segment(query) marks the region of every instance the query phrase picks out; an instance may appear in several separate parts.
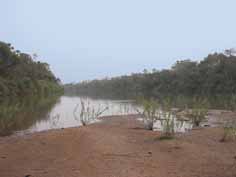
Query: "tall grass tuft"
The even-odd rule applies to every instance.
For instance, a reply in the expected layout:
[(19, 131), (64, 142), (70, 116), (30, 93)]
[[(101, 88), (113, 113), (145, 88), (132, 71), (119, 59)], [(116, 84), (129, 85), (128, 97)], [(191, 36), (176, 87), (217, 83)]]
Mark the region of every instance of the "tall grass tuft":
[(167, 99), (161, 103), (159, 103), (155, 100), (152, 99), (148, 100), (143, 99), (141, 103), (142, 109), (143, 107), (143, 112), (138, 112), (143, 116), (144, 124), (145, 124), (147, 129), (152, 130), (154, 129), (154, 125), (158, 120), (161, 124), (162, 128), (162, 134), (160, 138), (161, 139), (171, 139), (173, 138), (175, 134), (176, 118), (174, 114), (171, 110), (171, 104), (170, 100)]
[(172, 139), (175, 135), (176, 117), (173, 111), (172, 112), (172, 107), (171, 100), (167, 98), (163, 101), (161, 111), (162, 109), (162, 116), (161, 123), (163, 128), (162, 137), (161, 135), (160, 139)]
[(193, 105), (191, 110), (187, 110), (187, 115), (185, 116), (189, 117), (192, 123), (195, 127), (199, 127), (202, 122), (206, 120), (206, 118), (208, 111), (208, 105), (209, 105), (206, 99), (200, 99), (194, 98), (193, 101)]
[(154, 123), (161, 118), (160, 111), (160, 107), (159, 103), (155, 100), (151, 99), (149, 100), (145, 99), (141, 99), (140, 101), (139, 99), (139, 104), (141, 105), (142, 109), (142, 111), (137, 110), (139, 114), (141, 114), (143, 118), (144, 123), (147, 129), (149, 130), (153, 130)]

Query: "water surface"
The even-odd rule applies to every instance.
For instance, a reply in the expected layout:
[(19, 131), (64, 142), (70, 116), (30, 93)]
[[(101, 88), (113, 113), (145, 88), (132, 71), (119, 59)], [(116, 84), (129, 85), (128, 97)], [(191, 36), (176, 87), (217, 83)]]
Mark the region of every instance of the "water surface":
[(88, 104), (90, 108), (94, 108), (96, 110), (102, 110), (107, 108), (105, 112), (100, 116), (115, 115), (120, 115), (136, 113), (131, 100), (113, 100), (97, 99), (87, 98), (76, 96), (62, 96), (56, 99), (52, 98), (44, 99), (38, 99), (26, 101), (16, 104), (7, 104), (0, 108), (0, 136), (8, 135), (13, 133), (22, 134), (42, 131), (51, 129), (55, 129), (71, 127), (81, 126), (80, 116), (81, 104), (81, 99)]
[[(81, 126), (82, 124), (80, 119), (81, 115), (81, 101), (83, 101), (88, 107), (98, 111), (106, 110), (100, 116), (120, 115), (135, 114), (143, 110), (138, 106), (131, 100), (122, 100), (100, 99), (95, 99), (76, 96), (62, 96), (60, 97), (53, 97), (40, 99), (36, 98), (25, 99), (25, 100), (15, 104), (5, 103), (4, 105), (0, 105), (0, 136), (6, 136), (14, 133), (17, 134), (23, 134), (43, 131), (47, 130)], [(187, 121), (181, 121), (176, 118), (173, 118), (174, 128), (176, 132), (185, 132), (191, 130), (193, 126), (191, 122)], [(154, 130), (159, 131), (163, 131), (164, 127), (163, 125), (163, 121), (157, 120), (154, 124)], [(93, 120), (97, 122), (97, 119)]]

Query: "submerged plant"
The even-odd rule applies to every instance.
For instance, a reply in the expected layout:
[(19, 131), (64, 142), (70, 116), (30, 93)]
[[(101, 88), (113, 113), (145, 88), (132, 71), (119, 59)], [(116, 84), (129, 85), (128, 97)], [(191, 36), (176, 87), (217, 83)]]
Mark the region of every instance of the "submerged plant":
[(199, 127), (201, 123), (205, 120), (206, 120), (206, 118), (208, 111), (208, 104), (206, 100), (196, 99), (194, 99), (193, 102), (193, 106), (191, 110), (187, 110), (187, 115), (190, 119), (190, 120), (193, 124), (194, 126)]
[(50, 120), (51, 128), (56, 128), (59, 122), (60, 116), (60, 114), (55, 114), (57, 115), (53, 116), (52, 117)]
[[(84, 127), (85, 126), (88, 125), (90, 122), (95, 120), (100, 116), (107, 110), (108, 110), (108, 107), (103, 108), (102, 109), (100, 105), (97, 110), (97, 108), (94, 107), (96, 106), (91, 105), (89, 101), (87, 101), (81, 100), (81, 101), (80, 105), (78, 103), (76, 106), (74, 110), (73, 114), (76, 120), (80, 120), (80, 121)], [(76, 113), (79, 107), (79, 106), (81, 106), (79, 112), (80, 110), (80, 114), (79, 118), (78, 118)]]

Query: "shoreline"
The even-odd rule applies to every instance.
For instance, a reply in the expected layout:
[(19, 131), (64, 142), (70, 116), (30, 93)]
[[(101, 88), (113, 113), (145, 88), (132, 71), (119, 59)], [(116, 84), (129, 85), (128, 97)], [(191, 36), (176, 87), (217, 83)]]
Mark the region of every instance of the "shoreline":
[[(208, 115), (207, 117), (208, 121), (203, 121), (203, 128), (206, 124), (207, 126), (205, 127), (222, 127), (225, 123), (226, 122), (234, 119), (236, 115), (236, 113), (235, 111), (216, 109), (211, 109), (208, 111)], [(5, 136), (0, 136), (0, 141), (2, 138), (11, 137), (19, 137), (27, 135), (29, 135), (42, 132), (46, 132), (54, 130), (58, 130), (70, 128), (77, 128), (83, 126), (81, 125), (75, 125), (77, 126), (62, 127), (58, 127), (40, 130), (39, 131), (35, 130), (31, 131), (29, 129), (17, 131), (9, 135)], [(89, 123), (89, 125), (92, 124), (99, 122), (102, 120), (104, 120), (107, 118), (115, 117), (132, 116), (139, 118), (140, 116), (140, 114), (132, 113), (133, 114), (129, 114), (121, 115), (123, 114), (111, 115), (107, 115), (99, 117), (96, 122)]]

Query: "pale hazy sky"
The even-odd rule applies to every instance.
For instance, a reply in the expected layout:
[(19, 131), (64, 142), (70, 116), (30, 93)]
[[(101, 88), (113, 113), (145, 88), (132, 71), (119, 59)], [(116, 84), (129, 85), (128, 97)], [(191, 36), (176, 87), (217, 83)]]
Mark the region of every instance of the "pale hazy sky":
[(236, 14), (236, 0), (0, 0), (0, 40), (11, 43), (22, 52), (37, 53), (42, 61), (48, 62), (56, 76), (60, 77), (64, 83), (124, 74), (135, 72), (140, 72), (145, 68), (150, 69), (155, 68), (159, 69), (168, 68), (177, 60), (190, 58), (195, 59), (200, 59), (215, 51), (219, 51), (236, 46), (236, 24), (235, 20)]

